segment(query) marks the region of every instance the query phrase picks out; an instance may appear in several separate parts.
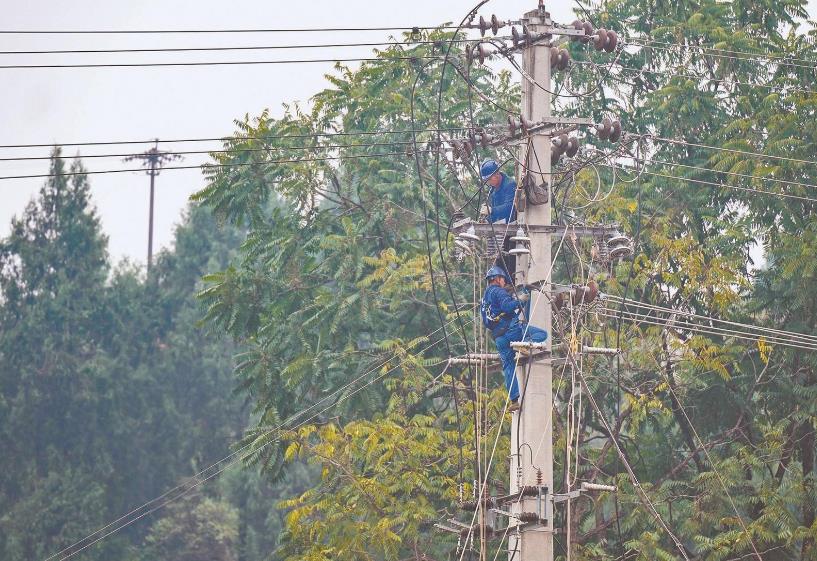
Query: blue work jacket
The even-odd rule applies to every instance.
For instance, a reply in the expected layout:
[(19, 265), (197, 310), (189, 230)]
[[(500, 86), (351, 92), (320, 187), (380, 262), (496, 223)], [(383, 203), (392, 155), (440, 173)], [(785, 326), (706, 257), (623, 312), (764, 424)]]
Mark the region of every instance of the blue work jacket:
[(518, 312), (522, 309), (523, 304), (511, 295), (504, 289), (496, 285), (489, 285), (483, 297), (480, 309), (483, 323), (491, 332), (495, 338), (500, 336), (508, 330), (520, 323), (518, 316)]
[(490, 207), (490, 213), (488, 216), (488, 222), (493, 223), (504, 219), (509, 223), (515, 220), (517, 215), (514, 202), (517, 185), (516, 181), (500, 171), (502, 178), (501, 184), (497, 188), (490, 187), (491, 190), (489, 203)]

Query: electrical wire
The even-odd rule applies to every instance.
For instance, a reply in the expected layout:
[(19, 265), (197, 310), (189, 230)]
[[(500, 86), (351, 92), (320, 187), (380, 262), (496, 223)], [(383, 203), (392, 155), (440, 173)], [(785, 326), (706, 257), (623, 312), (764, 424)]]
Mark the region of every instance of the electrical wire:
[[(672, 78), (676, 77), (715, 82), (726, 85), (756, 88), (762, 88), (783, 93), (795, 92), (812, 95), (817, 94), (817, 91), (804, 88), (796, 88), (758, 83), (751, 83), (703, 76), (676, 72), (650, 70), (642, 68), (636, 68), (619, 65), (618, 69), (634, 72), (665, 76)], [(595, 66), (595, 63), (588, 61), (579, 61), (573, 60), (572, 64), (585, 66), (586, 65)]]
[[(439, 45), (443, 40), (409, 40), (405, 42), (386, 41), (374, 42), (304, 44), (233, 46), (211, 47), (179, 47), (145, 48), (97, 49), (34, 50), (0, 51), (0, 55), (42, 55), (65, 54), (111, 54), (134, 53), (181, 52), (210, 52), (233, 51), (256, 51), (286, 49), (344, 48), (351, 47), (379, 47), (429, 45)], [(454, 39), (453, 42), (457, 43), (468, 42), (468, 39)]]
[[(675, 309), (637, 301), (629, 300), (625, 304), (642, 308), (681, 315), (685, 317), (700, 319), (705, 321), (722, 323), (734, 326), (760, 330), (785, 336), (789, 336), (795, 339), (801, 339), (807, 342), (813, 342), (817, 345), (817, 335), (813, 335), (790, 331), (774, 329), (767, 327), (721, 319), (692, 313)], [(611, 295), (605, 295), (606, 299), (614, 301), (622, 301), (619, 297)]]
[[(651, 171), (644, 169), (640, 173), (662, 178), (678, 180), (691, 183), (716, 187), (724, 189), (729, 189), (755, 193), (770, 196), (786, 198), (811, 202), (817, 202), (817, 198), (803, 196), (780, 192), (773, 192), (722, 183), (665, 174)], [(619, 166), (620, 169), (624, 169), (631, 172), (638, 172), (638, 170), (624, 166)], [(612, 168), (609, 164), (600, 163), (601, 166)]]
[[(406, 156), (405, 152), (396, 152), (392, 153), (386, 153), (340, 156), (329, 156), (313, 158), (270, 160), (255, 162), (241, 162), (229, 164), (215, 164), (209, 163), (198, 165), (176, 166), (167, 166), (160, 169), (162, 170), (201, 169), (201, 171), (218, 168), (230, 168), (250, 166), (258, 166), (294, 163), (339, 160), (386, 157), (399, 156)], [(6, 176), (0, 176), (0, 180), (35, 178), (48, 178), (58, 176), (81, 176), (113, 173), (144, 172), (145, 168), (128, 168), (130, 169), (65, 172), (57, 174), (37, 174)]]
[(732, 148), (727, 148), (720, 146), (714, 146), (668, 138), (650, 135), (643, 135), (651, 140), (686, 146), (695, 147), (710, 150), (719, 151), (743, 155), (790, 162), (812, 165), (817, 165), (817, 161), (813, 160), (808, 160), (768, 154)]
[(759, 335), (713, 326), (706, 326), (672, 318), (662, 318), (649, 314), (620, 309), (601, 308), (597, 311), (601, 316), (615, 318), (619, 315), (628, 321), (663, 327), (672, 327), (693, 333), (740, 339), (756, 343), (761, 340), (770, 344), (810, 351), (817, 351), (817, 344), (811, 343), (794, 341), (772, 335)]
[(192, 34), (225, 33), (300, 33), (323, 32), (358, 32), (381, 31), (408, 31), (414, 33), (424, 30), (431, 31), (453, 29), (449, 26), (419, 26), (399, 27), (374, 26), (370, 27), (346, 27), (296, 28), (270, 28), (242, 29), (238, 28), (230, 29), (141, 29), (119, 30), (7, 30), (0, 30), (0, 34), (49, 35), (60, 34), (64, 35), (73, 34), (77, 35), (88, 34)]
[[(264, 141), (286, 139), (312, 139), (320, 137), (343, 137), (412, 134), (426, 132), (436, 132), (436, 129), (425, 128), (421, 129), (392, 130), (376, 131), (313, 132), (300, 134), (273, 134), (262, 136), (256, 136), (250, 135), (192, 138), (133, 140), (127, 140), (61, 143), (54, 142), (31, 144), (16, 144), (0, 145), (0, 149), (33, 148), (51, 148), (56, 145), (62, 147), (116, 145), (139, 144), (153, 144), (209, 142), (219, 142), (257, 140)], [(443, 132), (457, 132), (469, 129), (460, 127), (442, 129)]]
[[(792, 66), (789, 61), (809, 63), (809, 66), (802, 65), (796, 65), (800, 67), (814, 69), (817, 64), (817, 61), (783, 55), (779, 55), (772, 53), (756, 53), (726, 49), (722, 49), (704, 45), (682, 44), (659, 41), (649, 38), (634, 38), (624, 44), (649, 48), (674, 49), (690, 49), (697, 50), (706, 54), (717, 53), (724, 53), (728, 55), (744, 55), (749, 58), (736, 58), (736, 60), (764, 60)], [(654, 47), (651, 45), (663, 45), (667, 47)]]
[[(277, 150), (291, 150), (298, 151), (321, 150), (353, 148), (368, 148), (386, 146), (402, 146), (414, 144), (409, 141), (395, 141), (386, 142), (375, 142), (351, 144), (334, 144), (324, 145), (320, 144), (303, 146), (269, 146), (262, 148), (244, 148), (222, 149), (168, 151), (175, 155), (199, 155), (222, 154), (267, 153)], [(130, 153), (87, 154), (74, 157), (78, 159), (101, 158), (122, 158), (131, 157), (135, 153)], [(16, 157), (0, 157), (0, 162), (51, 160), (53, 156), (18, 156)]]
[[(189, 487), (184, 484), (179, 485), (152, 500), (147, 502), (114, 521), (45, 559), (44, 561), (49, 561), (76, 547), (83, 542), (115, 525), (136, 513), (177, 491), (181, 492), (135, 518), (131, 519), (111, 530), (103, 535), (60, 558), (63, 561), (69, 558), (151, 513), (177, 500), (205, 482), (222, 473), (231, 466), (270, 445), (274, 441), (269, 441), (257, 449), (244, 456), (234, 459), (253, 444), (251, 443), (245, 445), (201, 471), (193, 475), (190, 479), (198, 478), (215, 467), (219, 466), (225, 462), (230, 462), (225, 466)], [(291, 416), (276, 427), (266, 432), (266, 436), (283, 429), (293, 431), (297, 429), (381, 379), (401, 366), (409, 358), (405, 358), (389, 370), (383, 372), (362, 386), (349, 393), (342, 395), (340, 399), (307, 419), (301, 422), (296, 426), (284, 429), (285, 425), (297, 419), (327, 400), (333, 398), (370, 374), (382, 368), (399, 355), (395, 354), (384, 362), (362, 374), (325, 397)], [(418, 351), (423, 353), (441, 341), (440, 339)], [(436, 334), (441, 328), (432, 332), (429, 336)]]
[(161, 67), (188, 67), (211, 66), (269, 65), (323, 63), (370, 62), (383, 62), (399, 60), (410, 61), (431, 60), (440, 58), (436, 56), (417, 55), (413, 56), (358, 57), (340, 58), (300, 59), (226, 61), (178, 62), (125, 63), (96, 63), (74, 64), (22, 64), (0, 65), (0, 70), (25, 69), (52, 69), (75, 68), (108, 68)]

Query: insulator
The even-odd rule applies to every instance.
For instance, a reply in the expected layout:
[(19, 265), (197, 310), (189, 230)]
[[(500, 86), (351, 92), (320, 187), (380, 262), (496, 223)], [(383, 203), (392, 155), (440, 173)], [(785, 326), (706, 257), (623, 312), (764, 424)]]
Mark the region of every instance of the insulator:
[(594, 48), (598, 51), (603, 50), (607, 42), (607, 31), (603, 28), (599, 28), (596, 32), (594, 39)]
[(608, 140), (613, 143), (615, 143), (619, 141), (621, 137), (622, 131), (621, 124), (617, 119), (611, 123), (611, 131)]
[(537, 469), (536, 479), (537, 483), (537, 485), (542, 485), (543, 483), (543, 474), (541, 469)]
[(561, 153), (555, 145), (552, 145), (551, 156), (551, 164), (552, 166), (556, 165), (559, 161), (561, 157)]
[(609, 262), (609, 247), (606, 242), (602, 239), (595, 239), (593, 245), (591, 249), (591, 256), (594, 261), (603, 264)]
[(565, 153), (569, 158), (575, 156), (578, 151), (579, 147), (579, 143), (577, 137), (569, 137), (567, 147)]
[(466, 243), (458, 239), (454, 239), (454, 257), (457, 262), (463, 262), (465, 255), (470, 255), (471, 251), (470, 246)]
[(616, 32), (612, 30), (607, 30), (607, 38), (606, 42), (603, 49), (609, 53), (612, 53), (615, 49), (618, 43), (618, 37)]
[(460, 141), (456, 139), (452, 139), (450, 142), (453, 156), (456, 159), (460, 159), (462, 152), (462, 146)]
[(479, 23), (479, 27), (481, 36), (485, 37), (485, 33), (491, 26), (491, 24), (485, 20), (483, 16), (480, 16)]
[(513, 256), (530, 255), (530, 250), (523, 246), (521, 247), (516, 247), (509, 250), (508, 253)]
[(613, 259), (622, 258), (631, 255), (633, 252), (632, 248), (628, 245), (622, 245), (615, 247), (610, 248), (610, 258)]
[(531, 523), (539, 521), (539, 517), (537, 513), (533, 512), (521, 512), (518, 516), (519, 521), (525, 523)]
[(508, 115), (507, 119), (508, 123), (509, 136), (513, 138), (516, 136), (517, 129), (519, 128), (519, 124), (517, 120), (512, 115)]
[(523, 115), (520, 115), (519, 121), (522, 132), (527, 135), (534, 124)]
[(583, 27), (585, 34), (585, 36), (581, 38), (582, 43), (588, 43), (591, 39), (595, 31), (592, 23), (588, 21), (583, 21)]
[(533, 41), (533, 37), (528, 26), (523, 24), (522, 29), (522, 36), (525, 41), (528, 45), (531, 45)]
[(598, 297), (599, 291), (598, 286), (594, 281), (590, 281), (588, 285), (575, 289), (572, 300), (574, 305), (577, 306), (581, 304), (590, 304)]
[(474, 57), (473, 48), (471, 44), (466, 44), (465, 49), (465, 56), (468, 68), (469, 67), (473, 64)]
[(608, 117), (604, 117), (601, 123), (596, 125), (596, 128), (598, 136), (601, 140), (607, 140), (612, 132), (612, 122)]
[(515, 235), (509, 238), (510, 241), (517, 243), (530, 243), (530, 238), (526, 234), (523, 228), (521, 226), (517, 228)]
[(462, 158), (464, 159), (468, 159), (472, 153), (472, 149), (470, 143), (467, 141), (463, 141), (461, 144), (461, 150)]
[[(573, 21), (571, 25), (574, 29), (578, 31), (582, 31), (584, 27), (584, 22), (581, 22), (583, 21), (577, 19)], [(579, 40), (580, 36), (579, 36), (574, 35), (570, 36), (570, 41), (575, 42)]]
[(498, 19), (496, 15), (492, 13), (491, 20), (491, 28), (493, 35), (497, 35), (499, 29), (505, 26), (507, 24), (503, 21)]
[(556, 138), (555, 142), (558, 146), (558, 148), (560, 155), (565, 153), (568, 147), (569, 140), (567, 134), (563, 133)]
[(472, 130), (468, 132), (467, 139), (469, 146), (472, 151), (476, 149), (477, 145), (477, 140), (474, 132)]
[(552, 304), (553, 308), (558, 311), (564, 307), (568, 300), (567, 293), (565, 292), (560, 292), (555, 295), (553, 299)]
[(480, 238), (476, 233), (474, 225), (470, 225), (466, 231), (460, 233), (458, 237), (472, 242), (477, 242)]
[(477, 49), (477, 53), (480, 64), (484, 64), (486, 58), (489, 54), (484, 44), (480, 43), (476, 48)]
[(520, 47), (522, 39), (520, 34), (516, 27), (512, 27), (511, 30), (511, 35), (513, 46), (518, 49)]
[(567, 50), (563, 48), (551, 48), (550, 53), (550, 57), (551, 65), (552, 69), (562, 70), (566, 69), (569, 63), (570, 58), (569, 54)]
[(490, 144), (493, 139), (488, 133), (484, 132), (483, 131), (480, 135), (479, 139), (480, 145), (482, 148), (486, 148), (491, 145)]
[(570, 56), (568, 51), (564, 48), (560, 48), (559, 50), (557, 68), (563, 71), (568, 67), (570, 60)]

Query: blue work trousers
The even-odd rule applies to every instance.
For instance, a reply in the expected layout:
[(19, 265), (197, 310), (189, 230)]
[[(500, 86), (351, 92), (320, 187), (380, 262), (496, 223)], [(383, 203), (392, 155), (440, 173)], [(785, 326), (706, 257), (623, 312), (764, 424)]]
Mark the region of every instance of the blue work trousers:
[(531, 325), (522, 323), (518, 323), (507, 330), (505, 334), (495, 339), (496, 346), (498, 351), (503, 368), (504, 379), (506, 388), (509, 392), (509, 396), (512, 401), (518, 400), (519, 394), (518, 380), (515, 374), (516, 356), (516, 352), (510, 345), (514, 342), (524, 341), (531, 342), (543, 342), (547, 339), (548, 335), (547, 331)]

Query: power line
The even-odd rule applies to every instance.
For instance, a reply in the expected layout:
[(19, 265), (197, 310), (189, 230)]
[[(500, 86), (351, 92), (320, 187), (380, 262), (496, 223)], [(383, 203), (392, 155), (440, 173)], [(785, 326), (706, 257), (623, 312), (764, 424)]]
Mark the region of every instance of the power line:
[[(727, 85), (755, 88), (762, 88), (783, 93), (792, 92), (811, 94), (817, 94), (817, 91), (804, 88), (788, 87), (784, 86), (744, 82), (720, 78), (715, 78), (691, 74), (687, 74), (662, 70), (650, 70), (643, 68), (634, 68), (618, 64), (618, 69), (641, 73), (665, 76), (672, 78), (676, 77), (715, 82)], [(595, 63), (590, 61), (579, 61), (575, 60), (571, 63), (583, 66), (599, 66)]]
[(651, 163), (675, 167), (680, 167), (713, 173), (726, 175), (750, 179), (756, 179), (784, 184), (790, 186), (813, 188), (817, 189), (817, 185), (780, 179), (764, 176), (760, 176), (722, 170), (716, 170), (708, 168), (675, 162), (670, 162), (650, 158), (639, 160), (645, 163)]
[[(195, 169), (227, 168), (249, 166), (258, 165), (256, 166), (318, 161), (356, 159), (398, 156), (406, 156), (405, 152), (396, 152), (392, 153), (383, 153), (345, 156), (330, 156), (315, 158), (304, 158), (277, 160), (271, 160), (255, 162), (243, 162), (228, 164), (207, 164), (183, 166), (168, 166), (161, 169), (166, 170)], [(129, 169), (88, 171), (69, 172), (56, 174), (38, 174), (7, 176), (0, 176), (0, 180), (39, 178), (48, 178), (58, 176), (72, 176), (93, 175), (113, 173), (124, 173), (137, 171), (144, 172), (143, 168), (133, 168)]]
[(716, 182), (697, 179), (660, 173), (647, 170), (637, 170), (628, 166), (605, 164), (607, 163), (600, 163), (597, 165), (614, 169), (623, 169), (632, 173), (643, 174), (670, 179), (678, 180), (702, 185), (706, 185), (725, 189), (729, 189), (755, 193), (759, 194), (805, 201), (810, 202), (817, 202), (817, 198), (803, 196), (780, 192), (774, 192), (763, 190)]
[[(780, 55), (773, 53), (754, 53), (746, 51), (723, 49), (702, 45), (683, 44), (659, 41), (651, 39), (640, 39), (636, 38), (624, 44), (655, 49), (669, 50), (670, 49), (693, 49), (707, 54), (716, 53), (724, 53), (727, 55), (737, 55), (749, 57), (750, 58), (728, 57), (737, 60), (747, 60), (752, 59), (756, 60), (765, 59), (773, 62), (780, 61), (780, 64), (814, 69), (817, 61), (784, 55)], [(808, 63), (808, 66), (802, 65), (793, 65), (790, 61)], [(666, 45), (666, 47), (655, 47), (651, 45)], [(712, 55), (722, 57), (725, 55)]]
[(0, 30), (0, 34), (15, 34), (32, 35), (53, 34), (67, 35), (74, 34), (78, 35), (89, 34), (176, 34), (241, 33), (301, 33), (324, 32), (358, 32), (381, 31), (407, 31), (412, 32), (455, 29), (450, 26), (422, 26), (400, 27), (384, 27), (349, 27), (327, 28), (285, 28), (231, 29), (142, 29), (120, 30)]
[[(266, 153), (277, 150), (322, 150), (352, 148), (369, 148), (383, 146), (412, 145), (412, 142), (395, 140), (390, 142), (380, 142), (349, 144), (337, 144), (305, 146), (268, 146), (264, 148), (244, 148), (226, 149), (169, 151), (174, 154), (180, 155), (236, 154), (261, 152)], [(117, 158), (132, 157), (133, 153), (110, 153), (106, 154), (89, 154), (77, 156), (76, 159), (101, 158)], [(1, 162), (51, 160), (53, 156), (21, 156), (19, 157), (0, 157)]]
[(0, 70), (19, 69), (49, 69), (72, 68), (122, 68), (145, 67), (181, 67), (216, 66), (263, 65), (294, 64), (323, 63), (368, 62), (380, 61), (407, 60), (415, 61), (436, 59), (441, 57), (433, 56), (389, 56), (385, 57), (338, 58), (310, 59), (291, 59), (256, 61), (223, 61), (189, 62), (143, 63), (98, 63), (76, 64), (38, 64), (0, 65)]
[(717, 151), (721, 151), (725, 152), (776, 160), (813, 165), (817, 165), (817, 161), (800, 159), (782, 156), (773, 155), (739, 149), (720, 147), (685, 141), (649, 135), (644, 135), (644, 138), (674, 144), (688, 146)]
[(626, 299), (613, 295), (605, 295), (607, 299), (619, 304), (669, 313), (676, 314), (683, 317), (699, 319), (705, 321), (722, 323), (737, 327), (749, 328), (791, 337), (795, 339), (801, 339), (805, 341), (817, 344), (817, 335), (813, 335), (804, 333), (770, 328), (766, 326), (761, 326), (717, 318), (710, 316), (706, 316), (690, 312), (638, 301)]
[(56, 146), (66, 147), (71, 146), (93, 146), (139, 144), (151, 144), (157, 142), (161, 144), (172, 143), (218, 142), (254, 140), (265, 141), (283, 139), (331, 137), (390, 135), (409, 134), (427, 132), (457, 132), (471, 129), (467, 127), (450, 127), (441, 129), (431, 128), (377, 131), (316, 132), (300, 134), (288, 134), (278, 135), (274, 134), (262, 136), (230, 136), (195, 138), (187, 138), (160, 140), (151, 139), (145, 140), (131, 140), (97, 141), (64, 143), (59, 142), (28, 144), (16, 144), (0, 145), (0, 149), (33, 148), (50, 148)]
[[(60, 561), (64, 561), (89, 547), (135, 522), (147, 515), (177, 500), (205, 482), (222, 473), (231, 466), (268, 446), (273, 442), (270, 441), (250, 453), (239, 458), (233, 459), (253, 444), (247, 444), (199, 472), (193, 475), (191, 479), (199, 477), (223, 463), (229, 461), (224, 467), (188, 487), (184, 484), (179, 485), (156, 498), (143, 504), (116, 520), (88, 535), (44, 560), (50, 561), (109, 528), (162, 499), (179, 491), (180, 493), (171, 497), (157, 506), (127, 521), (101, 536), (60, 558)], [(380, 374), (365, 384), (348, 393), (343, 394), (338, 400), (295, 426), (285, 429), (285, 425), (295, 420), (327, 400), (336, 396), (370, 374), (385, 366), (398, 355), (394, 355), (376, 367), (371, 369), (309, 406), (288, 418), (277, 426), (267, 431), (265, 436), (284, 430), (295, 430), (351, 397), (365, 388), (380, 380), (406, 362), (405, 358), (390, 369)], [(443, 339), (439, 339), (419, 351), (421, 353), (431, 348)], [(428, 335), (433, 335), (442, 328), (438, 329)]]
[[(17, 51), (0, 51), (0, 55), (41, 55), (64, 54), (110, 54), (135, 53), (184, 52), (204, 52), (268, 50), (289, 49), (343, 48), (350, 47), (365, 47), (431, 45), (439, 45), (441, 41), (418, 40), (402, 43), (393, 41), (389, 42), (324, 43), (318, 44), (280, 45), (233, 46), (217, 47), (185, 47), (101, 49), (81, 49)], [(453, 39), (454, 43), (469, 42), (465, 39)]]

